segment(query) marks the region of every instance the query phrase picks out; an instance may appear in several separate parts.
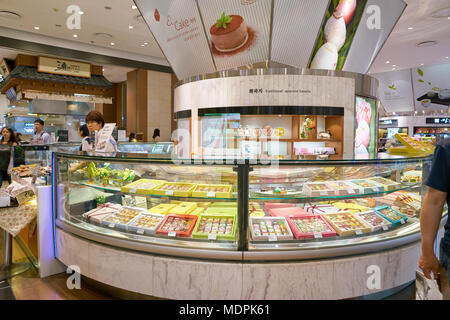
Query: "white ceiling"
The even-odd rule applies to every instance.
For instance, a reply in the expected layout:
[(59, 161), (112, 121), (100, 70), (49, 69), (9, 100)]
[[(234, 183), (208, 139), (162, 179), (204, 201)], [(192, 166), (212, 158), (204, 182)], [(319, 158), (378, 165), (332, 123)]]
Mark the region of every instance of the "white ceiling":
[[(164, 57), (143, 19), (135, 19), (139, 14), (138, 10), (130, 8), (135, 3), (131, 0), (6, 0), (0, 0), (0, 10), (12, 11), (21, 15), (21, 19), (15, 20), (0, 17), (0, 26), (68, 40), (110, 48), (160, 58)], [(81, 17), (81, 30), (69, 30), (66, 25), (66, 21), (69, 15), (66, 11), (67, 7), (74, 4), (79, 6), (84, 13)], [(93, 35), (95, 33), (106, 33), (111, 34), (113, 38), (104, 38)], [(112, 10), (106, 10), (104, 6), (109, 6)], [(34, 30), (37, 25), (40, 30)], [(147, 46), (140, 46), (146, 42)], [(130, 24), (134, 29), (129, 29)], [(72, 37), (77, 34), (77, 38)]]
[[(68, 40), (74, 43), (97, 46), (129, 53), (131, 58), (133, 53), (166, 61), (164, 56), (143, 20), (134, 18), (140, 13), (130, 7), (135, 3), (131, 0), (0, 0), (0, 10), (9, 10), (19, 14), (23, 17), (18, 20), (12, 20), (0, 17), (0, 27), (24, 31), (37, 35), (45, 36)], [(370, 71), (372, 73), (391, 71), (395, 63), (397, 70), (407, 68), (444, 63), (449, 63), (450, 59), (444, 58), (450, 55), (450, 20), (446, 18), (432, 18), (431, 14), (439, 9), (450, 7), (450, 0), (404, 0), (408, 5), (403, 15), (400, 19), (383, 48), (378, 55)], [(84, 13), (81, 17), (81, 30), (69, 30), (66, 26), (67, 13), (66, 8), (73, 4), (79, 5)], [(116, 82), (125, 80), (126, 68), (119, 67), (109, 68), (107, 65), (105, 73), (110, 81)], [(433, 40), (438, 42), (436, 46), (421, 48), (415, 47), (418, 42)], [(114, 38), (107, 39), (94, 36), (96, 32), (110, 33)], [(106, 10), (104, 6), (110, 6), (112, 10)], [(40, 30), (35, 30), (34, 26), (39, 26)], [(128, 29), (129, 24), (133, 26), (132, 30)], [(73, 38), (73, 34), (78, 34), (77, 38)], [(140, 46), (145, 42), (149, 43), (145, 46)], [(62, 27), (55, 27), (56, 23)], [(392, 63), (386, 65), (387, 60)], [(413, 27), (412, 31), (407, 29)], [(111, 46), (112, 41), (115, 45)]]
[[(450, 0), (404, 0), (408, 5), (399, 21), (370, 69), (370, 73), (375, 73), (392, 71), (395, 65), (396, 70), (418, 67), (422, 65), (432, 65), (445, 63), (449, 63), (450, 59), (445, 58), (450, 56), (450, 19), (445, 18), (433, 18), (431, 14), (440, 9), (450, 8)], [(435, 45), (430, 47), (417, 47), (416, 44), (424, 41), (431, 41), (431, 40), (439, 42)], [(390, 61), (389, 65), (385, 61)], [(410, 26), (414, 29), (409, 30)]]

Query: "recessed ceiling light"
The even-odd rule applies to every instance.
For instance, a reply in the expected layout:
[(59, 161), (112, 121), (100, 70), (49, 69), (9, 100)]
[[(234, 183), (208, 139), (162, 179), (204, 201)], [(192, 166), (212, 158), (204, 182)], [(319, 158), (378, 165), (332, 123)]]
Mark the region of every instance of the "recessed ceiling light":
[(144, 45), (148, 45), (148, 42), (144, 42)]
[(141, 44), (142, 47), (146, 46), (144, 45), (146, 44)]
[(61, 27), (63, 26), (59, 24), (55, 24), (55, 27)]
[(113, 42), (109, 43), (113, 46), (116, 44)]
[(79, 36), (76, 34), (74, 34), (73, 37), (76, 38)]
[(112, 10), (112, 7), (108, 6), (105, 6), (104, 9), (108, 10)]
[(103, 67), (102, 69), (103, 73), (105, 70)]
[(129, 29), (133, 29), (133, 26), (131, 25), (128, 26)]
[(39, 30), (41, 28), (39, 26), (35, 26), (34, 28), (35, 30)]
[(389, 64), (390, 62), (391, 61), (386, 61), (386, 64)]
[(413, 27), (409, 27), (408, 30), (413, 30), (414, 28)]
[(81, 15), (85, 14), (84, 13), (84, 12), (80, 10), (79, 13)]
[(137, 6), (136, 5), (132, 5), (131, 7), (133, 10), (137, 9)]
[(425, 42), (421, 42), (415, 45), (418, 47), (426, 47), (433, 46), (437, 44), (437, 41), (423, 41)]
[(396, 68), (392, 68), (392, 70), (396, 70)]
[(444, 57), (447, 59), (449, 59), (449, 56)]
[(423, 66), (425, 64), (422, 63), (419, 65)]
[(394, 67), (398, 66), (394, 64), (395, 65), (391, 65)]

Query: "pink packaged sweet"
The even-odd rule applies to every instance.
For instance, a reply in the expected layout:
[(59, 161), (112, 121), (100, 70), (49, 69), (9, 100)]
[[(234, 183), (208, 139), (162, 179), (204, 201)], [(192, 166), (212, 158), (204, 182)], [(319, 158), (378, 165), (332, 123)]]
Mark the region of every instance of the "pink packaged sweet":
[(287, 218), (288, 223), (296, 239), (312, 239), (316, 238), (333, 237), (337, 235), (335, 231), (326, 220), (322, 218), (322, 216), (312, 214), (294, 217), (293, 216)]
[(291, 203), (273, 203), (267, 202), (265, 203), (264, 204), (264, 210), (268, 212), (270, 209), (283, 208), (293, 207), (295, 205)]
[(321, 205), (312, 203), (305, 204), (304, 209), (304, 210), (311, 214), (319, 214), (334, 213), (339, 211), (340, 209), (330, 204)]
[(314, 197), (320, 197), (335, 196), (336, 194), (335, 190), (331, 188), (326, 183), (322, 182), (315, 182), (313, 183), (307, 183), (303, 185), (303, 191), (307, 196)]
[(281, 217), (298, 216), (309, 215), (309, 213), (303, 209), (299, 207), (289, 207), (287, 208), (278, 208), (268, 209), (270, 216), (277, 217)]

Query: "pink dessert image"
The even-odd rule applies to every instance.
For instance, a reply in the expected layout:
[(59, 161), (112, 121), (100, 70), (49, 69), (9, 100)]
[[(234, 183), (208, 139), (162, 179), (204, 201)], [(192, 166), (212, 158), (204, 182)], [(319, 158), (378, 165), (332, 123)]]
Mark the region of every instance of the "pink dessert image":
[(215, 24), (210, 28), (211, 40), (216, 49), (220, 52), (228, 52), (236, 50), (240, 48), (245, 45), (249, 38), (248, 29), (246, 24), (242, 16), (238, 15), (225, 16), (223, 13), (221, 19), (218, 20), (217, 24)]

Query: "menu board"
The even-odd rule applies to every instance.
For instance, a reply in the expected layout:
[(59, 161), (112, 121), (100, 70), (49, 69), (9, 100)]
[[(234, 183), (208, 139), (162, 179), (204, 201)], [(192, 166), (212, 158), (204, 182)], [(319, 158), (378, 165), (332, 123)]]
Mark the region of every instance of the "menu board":
[(214, 60), (218, 71), (260, 62), (268, 60), (269, 54), (270, 25), (272, 0), (198, 0), (199, 7), (201, 12), (206, 33)]
[(376, 122), (377, 118), (377, 104), (376, 100), (367, 98), (360, 97), (356, 97), (356, 107), (355, 114), (356, 118), (355, 139), (355, 155), (364, 156), (370, 156), (370, 158), (375, 157), (376, 145), (376, 132), (377, 126)]
[(195, 0), (136, 0), (135, 2), (142, 14), (147, 24), (165, 55), (171, 66), (179, 79), (185, 78), (189, 76), (215, 72), (215, 67), (208, 44), (205, 39), (203, 27), (200, 15)]

